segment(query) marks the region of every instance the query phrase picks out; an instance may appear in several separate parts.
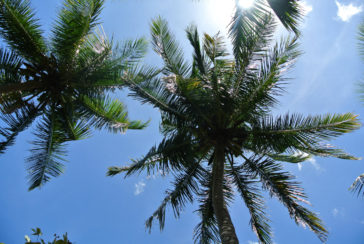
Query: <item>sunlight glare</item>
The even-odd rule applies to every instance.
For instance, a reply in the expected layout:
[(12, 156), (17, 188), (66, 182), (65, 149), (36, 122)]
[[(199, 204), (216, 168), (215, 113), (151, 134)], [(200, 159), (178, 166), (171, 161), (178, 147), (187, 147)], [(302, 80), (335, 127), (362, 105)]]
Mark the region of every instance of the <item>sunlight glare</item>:
[(246, 9), (252, 7), (254, 3), (254, 0), (239, 0), (239, 4), (242, 8)]
[(226, 27), (229, 23), (230, 22), (233, 15), (234, 11), (235, 0), (210, 0), (208, 5), (207, 6), (207, 12), (212, 18), (214, 23), (218, 28), (222, 30), (226, 28)]

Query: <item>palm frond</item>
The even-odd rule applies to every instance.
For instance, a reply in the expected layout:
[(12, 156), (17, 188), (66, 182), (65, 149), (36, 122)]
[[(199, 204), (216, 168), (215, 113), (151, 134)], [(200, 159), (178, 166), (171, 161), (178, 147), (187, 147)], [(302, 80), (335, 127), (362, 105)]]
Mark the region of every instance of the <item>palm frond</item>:
[(235, 167), (231, 161), (231, 166), (227, 173), (232, 177), (233, 182), (237, 188), (247, 207), (250, 213), (251, 217), (250, 223), (253, 230), (256, 234), (260, 242), (268, 244), (273, 242), (271, 238), (272, 234), (271, 229), (269, 225), (269, 220), (266, 216), (265, 209), (265, 204), (264, 200), (260, 194), (258, 188), (256, 187), (257, 181), (252, 180), (250, 176), (246, 174), (243, 167)]
[(80, 104), (84, 110), (82, 116), (86, 120), (89, 125), (101, 130), (105, 128), (114, 133), (120, 132), (124, 133), (128, 129), (141, 129), (145, 128), (148, 122), (144, 123), (140, 121), (129, 121), (127, 112), (124, 105), (118, 100), (112, 100), (108, 97), (104, 97), (96, 98), (98, 97), (91, 98), (84, 96), (79, 99)]
[[(357, 192), (358, 196), (362, 193), (364, 185), (364, 174), (360, 174), (362, 175), (358, 176), (349, 189), (350, 190), (353, 192)], [(364, 196), (364, 191), (363, 194)]]
[(157, 77), (148, 77), (142, 82), (137, 83), (133, 81), (134, 76), (130, 77), (124, 77), (124, 81), (125, 85), (129, 88), (131, 92), (129, 95), (135, 98), (143, 103), (147, 103), (159, 109), (179, 118), (183, 118), (185, 114), (183, 114), (185, 106), (179, 101), (179, 97), (174, 93), (168, 90), (164, 81)]
[(202, 175), (202, 169), (198, 162), (194, 162), (181, 173), (175, 176), (174, 186), (173, 190), (167, 190), (166, 193), (167, 195), (162, 202), (162, 203), (154, 213), (147, 219), (146, 223), (146, 227), (150, 232), (152, 227), (153, 221), (157, 218), (159, 222), (160, 230), (163, 230), (165, 222), (165, 212), (167, 204), (171, 205), (174, 212), (175, 217), (178, 218), (181, 212), (185, 206), (187, 202), (192, 202), (193, 198), (193, 194), (198, 192), (198, 183), (197, 179)]
[(21, 132), (28, 128), (35, 119), (39, 114), (39, 108), (35, 107), (32, 103), (27, 106), (23, 106), (13, 114), (1, 114), (0, 119), (8, 126), (5, 128), (0, 128), (0, 134), (6, 139), (0, 142), (0, 154), (5, 152), (6, 148), (14, 144), (17, 135)]
[(195, 243), (205, 244), (216, 243), (221, 243), (220, 239), (217, 221), (214, 213), (212, 201), (211, 181), (212, 179), (211, 174), (206, 173), (201, 182), (201, 188), (199, 195), (200, 196), (199, 200), (200, 204), (198, 209), (195, 211), (201, 216), (201, 222), (195, 227), (194, 232), (193, 238)]
[(240, 70), (245, 68), (249, 63), (253, 53), (258, 53), (265, 49), (268, 43), (271, 39), (276, 26), (272, 17), (269, 13), (265, 12), (266, 10), (262, 9), (259, 4), (255, 3), (254, 7), (248, 10), (244, 10), (238, 5), (236, 6), (236, 10), (234, 15), (229, 26), (229, 36), (231, 40), (233, 47), (233, 52), (237, 68)]
[(254, 177), (258, 176), (263, 184), (264, 189), (268, 190), (271, 196), (277, 197), (285, 206), (288, 210), (290, 215), (295, 221), (298, 224), (300, 224), (305, 227), (308, 226), (318, 237), (322, 242), (326, 241), (328, 232), (323, 225), (322, 222), (317, 215), (306, 208), (298, 204), (299, 201), (307, 203), (306, 196), (298, 182), (292, 181), (295, 178), (287, 172), (282, 171), (282, 167), (273, 161), (268, 159), (258, 158), (250, 157), (252, 158), (245, 158), (244, 166), (249, 170), (250, 174)]
[(299, 29), (299, 25), (303, 17), (303, 10), (299, 3), (299, 0), (267, 0), (271, 8), (284, 26), (288, 29), (292, 31), (297, 35), (301, 34), (300, 33)]
[[(275, 96), (280, 95), (283, 90), (282, 86), (285, 79), (283, 77), (284, 73), (291, 67), (300, 53), (297, 49), (297, 39), (293, 38), (294, 39), (287, 38), (286, 40), (282, 40), (278, 46), (278, 44), (261, 60), (261, 64), (259, 66), (258, 76), (252, 79), (247, 80), (240, 89), (243, 111), (248, 110), (247, 113), (250, 114), (250, 111), (255, 111), (259, 113), (264, 112), (277, 103)], [(257, 68), (253, 67), (253, 72)]]
[(228, 56), (228, 55), (224, 41), (222, 36), (218, 32), (215, 36), (211, 36), (205, 33), (204, 36), (203, 44), (203, 48), (206, 54), (214, 64), (216, 67), (217, 63), (217, 60), (220, 58)]
[(204, 53), (202, 49), (201, 48), (200, 39), (197, 28), (195, 25), (190, 25), (186, 30), (187, 37), (190, 43), (194, 49), (193, 58), (192, 76), (198, 75), (196, 74), (199, 73), (202, 75), (205, 75), (207, 71), (209, 65), (206, 61), (206, 58)]
[(183, 57), (183, 52), (180, 48), (175, 39), (173, 35), (170, 31), (168, 27), (167, 21), (160, 17), (153, 20), (151, 26), (152, 43), (154, 51), (158, 54), (163, 58), (165, 65), (163, 72), (167, 75), (173, 74), (181, 76), (187, 76), (190, 70), (189, 65), (185, 61)]
[(21, 65), (23, 60), (15, 53), (10, 50), (4, 49), (5, 48), (0, 48), (0, 85), (11, 83), (18, 83), (21, 81), (19, 73), (19, 69)]
[[(269, 145), (270, 149), (279, 153), (283, 152), (289, 148), (294, 148), (312, 154), (317, 149), (317, 154), (321, 153), (318, 143), (320, 143), (324, 140), (329, 140), (354, 130), (359, 129), (360, 125), (356, 115), (349, 113), (344, 114), (337, 114), (321, 116), (309, 116), (305, 117), (301, 115), (290, 115), (280, 116), (275, 119), (272, 117), (267, 117), (255, 125), (253, 127), (251, 133), (255, 145), (262, 145), (264, 148), (264, 144)], [(329, 153), (330, 150), (322, 153)]]
[(63, 115), (59, 118), (59, 119), (64, 129), (66, 136), (69, 140), (81, 140), (86, 138), (90, 136), (90, 131), (87, 124), (83, 121), (77, 118), (78, 114), (76, 115), (74, 111), (74, 107), (71, 100), (70, 102), (66, 104), (60, 109), (59, 108), (59, 113)]
[(34, 12), (30, 6), (30, 1), (26, 0), (0, 0), (0, 34), (14, 51), (21, 56), (30, 61), (43, 61), (46, 50), (46, 45), (42, 36), (42, 32), (39, 28), (38, 20), (34, 16)]
[(28, 164), (29, 180), (30, 185), (29, 190), (31, 190), (40, 187), (50, 180), (52, 177), (56, 177), (63, 173), (64, 169), (62, 162), (66, 153), (64, 149), (64, 145), (69, 139), (65, 137), (65, 133), (62, 130), (62, 126), (53, 109), (52, 111), (47, 111), (42, 120), (37, 126), (37, 131), (35, 132), (36, 140), (31, 143), (36, 146), (31, 150), (31, 154), (27, 160)]
[(129, 176), (136, 173), (140, 173), (141, 171), (146, 170), (148, 175), (156, 171), (161, 171), (166, 174), (170, 170), (181, 170), (186, 163), (194, 160), (194, 155), (191, 151), (193, 147), (191, 143), (190, 139), (183, 135), (179, 134), (171, 137), (163, 139), (158, 146), (153, 146), (145, 156), (138, 160), (133, 160), (133, 162), (130, 166), (122, 167), (110, 167), (107, 175), (110, 176), (125, 172), (126, 173), (125, 177)]
[(324, 144), (322, 145), (318, 144), (320, 145), (310, 146), (297, 146), (297, 149), (302, 151), (303, 152), (317, 156), (324, 157), (334, 157), (342, 159), (351, 160), (360, 160), (361, 158), (356, 157), (345, 152), (344, 150), (336, 148), (333, 146), (329, 144)]
[(148, 44), (145, 38), (140, 38), (138, 39), (125, 41), (119, 45), (116, 46), (114, 50), (115, 56), (114, 54), (114, 59), (117, 60), (121, 60), (121, 63), (125, 64), (126, 67), (130, 66), (131, 64), (135, 64), (139, 62), (145, 55), (147, 50)]
[(61, 60), (72, 61), (77, 51), (87, 35), (90, 34), (93, 29), (98, 23), (98, 18), (100, 14), (104, 0), (65, 0), (65, 2), (61, 10), (60, 10), (56, 24), (53, 29), (52, 45), (53, 51)]
[(293, 163), (300, 163), (310, 159), (311, 157), (312, 156), (308, 154), (299, 151), (292, 154), (265, 154), (274, 160), (277, 161)]

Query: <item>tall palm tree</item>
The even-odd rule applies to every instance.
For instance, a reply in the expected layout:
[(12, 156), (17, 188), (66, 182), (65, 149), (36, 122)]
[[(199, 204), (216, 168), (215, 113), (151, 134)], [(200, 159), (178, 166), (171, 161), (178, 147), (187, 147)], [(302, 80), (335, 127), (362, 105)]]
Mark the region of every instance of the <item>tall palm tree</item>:
[(117, 45), (107, 39), (103, 33), (102, 28), (96, 28), (99, 23), (99, 17), (104, 1), (100, 0), (66, 0), (53, 27), (51, 38), (47, 41), (43, 36), (33, 10), (30, 7), (30, 2), (26, 0), (0, 0), (0, 35), (8, 48), (0, 48), (0, 104), (2, 124), (0, 128), (0, 153), (4, 153), (8, 146), (13, 144), (17, 135), (36, 121), (37, 123), (35, 134), (36, 138), (33, 142), (34, 146), (27, 161), (30, 181), (30, 190), (41, 186), (51, 178), (59, 175), (63, 170), (62, 160), (65, 154), (64, 146), (67, 142), (84, 138), (90, 134), (90, 127), (101, 129), (105, 128), (113, 132), (123, 132), (127, 129), (141, 129), (146, 125), (138, 121), (129, 121), (126, 110), (120, 101), (112, 99), (105, 93), (121, 86), (120, 75), (141, 57), (145, 49), (145, 40), (140, 40), (126, 42), (122, 45)]
[[(354, 192), (357, 192), (358, 196), (362, 193), (364, 197), (364, 173), (357, 177), (349, 189), (350, 190)], [(359, 48), (360, 54), (364, 60), (364, 18), (363, 20), (360, 24), (358, 30), (358, 34)], [(360, 88), (361, 100), (363, 100), (364, 102), (364, 82), (362, 82), (359, 84)]]
[(219, 34), (212, 36), (205, 33), (201, 42), (196, 26), (190, 26), (186, 31), (188, 39), (194, 49), (192, 65), (183, 58), (183, 53), (169, 29), (166, 21), (160, 18), (155, 19), (151, 25), (152, 43), (155, 51), (163, 58), (164, 65), (159, 76), (152, 76), (143, 70), (139, 76), (129, 73), (123, 76), (133, 96), (142, 102), (151, 104), (161, 111), (161, 131), (165, 138), (143, 157), (133, 161), (131, 165), (123, 167), (110, 167), (108, 172), (110, 176), (123, 173), (127, 176), (145, 171), (149, 174), (161, 171), (165, 174), (172, 173), (175, 179), (159, 207), (146, 222), (147, 228), (151, 229), (153, 221), (157, 219), (162, 230), (165, 223), (165, 212), (167, 205), (171, 206), (177, 218), (186, 204), (197, 198), (200, 203), (197, 211), (202, 221), (195, 227), (194, 238), (197, 243), (239, 243), (228, 209), (236, 191), (241, 196), (251, 215), (250, 224), (261, 243), (272, 243), (272, 234), (259, 185), (281, 201), (297, 224), (309, 227), (324, 242), (327, 237), (327, 231), (318, 216), (299, 203), (307, 203), (306, 196), (299, 184), (291, 173), (285, 171), (279, 161), (294, 163), (302, 162), (312, 156), (335, 157), (345, 159), (357, 159), (339, 149), (328, 145), (326, 141), (359, 128), (359, 122), (352, 113), (311, 116), (304, 116), (297, 114), (289, 114), (275, 117), (270, 114), (270, 109), (277, 104), (277, 96), (282, 94), (286, 80), (283, 75), (299, 55), (296, 38), (287, 38), (271, 47), (275, 24), (274, 18), (268, 12), (264, 15), (258, 25), (253, 25), (242, 18), (243, 12), (238, 8), (228, 33), (232, 43), (233, 54), (229, 55), (225, 48), (223, 39)]

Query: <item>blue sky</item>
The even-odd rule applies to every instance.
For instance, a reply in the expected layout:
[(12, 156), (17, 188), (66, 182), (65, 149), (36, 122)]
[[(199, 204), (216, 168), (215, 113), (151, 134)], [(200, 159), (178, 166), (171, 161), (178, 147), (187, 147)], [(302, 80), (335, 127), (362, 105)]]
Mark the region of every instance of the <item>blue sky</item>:
[[(198, 222), (198, 216), (193, 213), (197, 205), (189, 205), (178, 220), (174, 219), (172, 211), (168, 210), (165, 230), (161, 232), (156, 224), (150, 235), (145, 231), (144, 222), (159, 205), (169, 184), (169, 177), (155, 176), (148, 179), (144, 174), (126, 179), (104, 177), (108, 166), (125, 165), (131, 160), (144, 154), (161, 139), (158, 128), (159, 113), (149, 106), (141, 105), (127, 97), (124, 91), (118, 96), (127, 104), (131, 119), (152, 119), (150, 126), (142, 131), (129, 131), (123, 135), (109, 134), (103, 131), (94, 133), (92, 138), (69, 144), (67, 168), (65, 174), (51, 181), (40, 190), (28, 192), (24, 159), (28, 156), (32, 137), (30, 129), (19, 136), (15, 145), (0, 157), (0, 241), (9, 244), (23, 243), (24, 235), (31, 233), (30, 228), (41, 227), (48, 239), (54, 234), (68, 232), (71, 240), (79, 244), (86, 243), (192, 243), (193, 229)], [(295, 112), (313, 114), (352, 112), (362, 115), (364, 107), (359, 101), (355, 84), (364, 78), (363, 63), (358, 54), (355, 37), (364, 6), (362, 2), (353, 0), (327, 1), (305, 0), (304, 4), (307, 14), (302, 30), (301, 48), (304, 53), (289, 74), (292, 78), (287, 85), (287, 93), (280, 99), (281, 104), (272, 112), (276, 113)], [(287, 165), (286, 169), (295, 174), (305, 189), (314, 210), (318, 212), (330, 232), (328, 243), (364, 243), (364, 200), (346, 191), (355, 178), (364, 171), (364, 161), (348, 161), (330, 158), (315, 158), (300, 165)], [(107, 0), (101, 19), (106, 33), (116, 40), (131, 39), (144, 36), (149, 38), (149, 25), (152, 18), (160, 15), (165, 17), (188, 55), (191, 51), (183, 30), (191, 23), (196, 23), (200, 31), (213, 34), (220, 30), (224, 34), (232, 11), (229, 0)], [(268, 205), (276, 244), (295, 243), (320, 243), (317, 237), (307, 229), (299, 227), (290, 219), (286, 209), (275, 199), (270, 199)], [(240, 242), (246, 244), (254, 244), (258, 241), (249, 226), (249, 215), (243, 203), (237, 198), (231, 209), (231, 214)], [(31, 0), (43, 27), (48, 35), (62, 1)], [(331, 142), (357, 156), (364, 156), (363, 145), (364, 131), (360, 130)], [(160, 64), (160, 58), (150, 51), (146, 59), (147, 63)], [(286, 34), (281, 26), (279, 32)]]

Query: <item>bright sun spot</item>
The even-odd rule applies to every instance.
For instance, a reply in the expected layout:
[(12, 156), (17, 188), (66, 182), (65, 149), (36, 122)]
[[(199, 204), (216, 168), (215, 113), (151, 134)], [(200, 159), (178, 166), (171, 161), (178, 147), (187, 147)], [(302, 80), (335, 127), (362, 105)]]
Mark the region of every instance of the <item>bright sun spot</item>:
[(214, 23), (220, 29), (224, 29), (230, 22), (234, 12), (235, 0), (209, 0), (206, 8), (207, 14), (211, 16)]
[(245, 8), (249, 8), (253, 6), (254, 2), (254, 0), (239, 0), (239, 4), (241, 7), (247, 9)]

